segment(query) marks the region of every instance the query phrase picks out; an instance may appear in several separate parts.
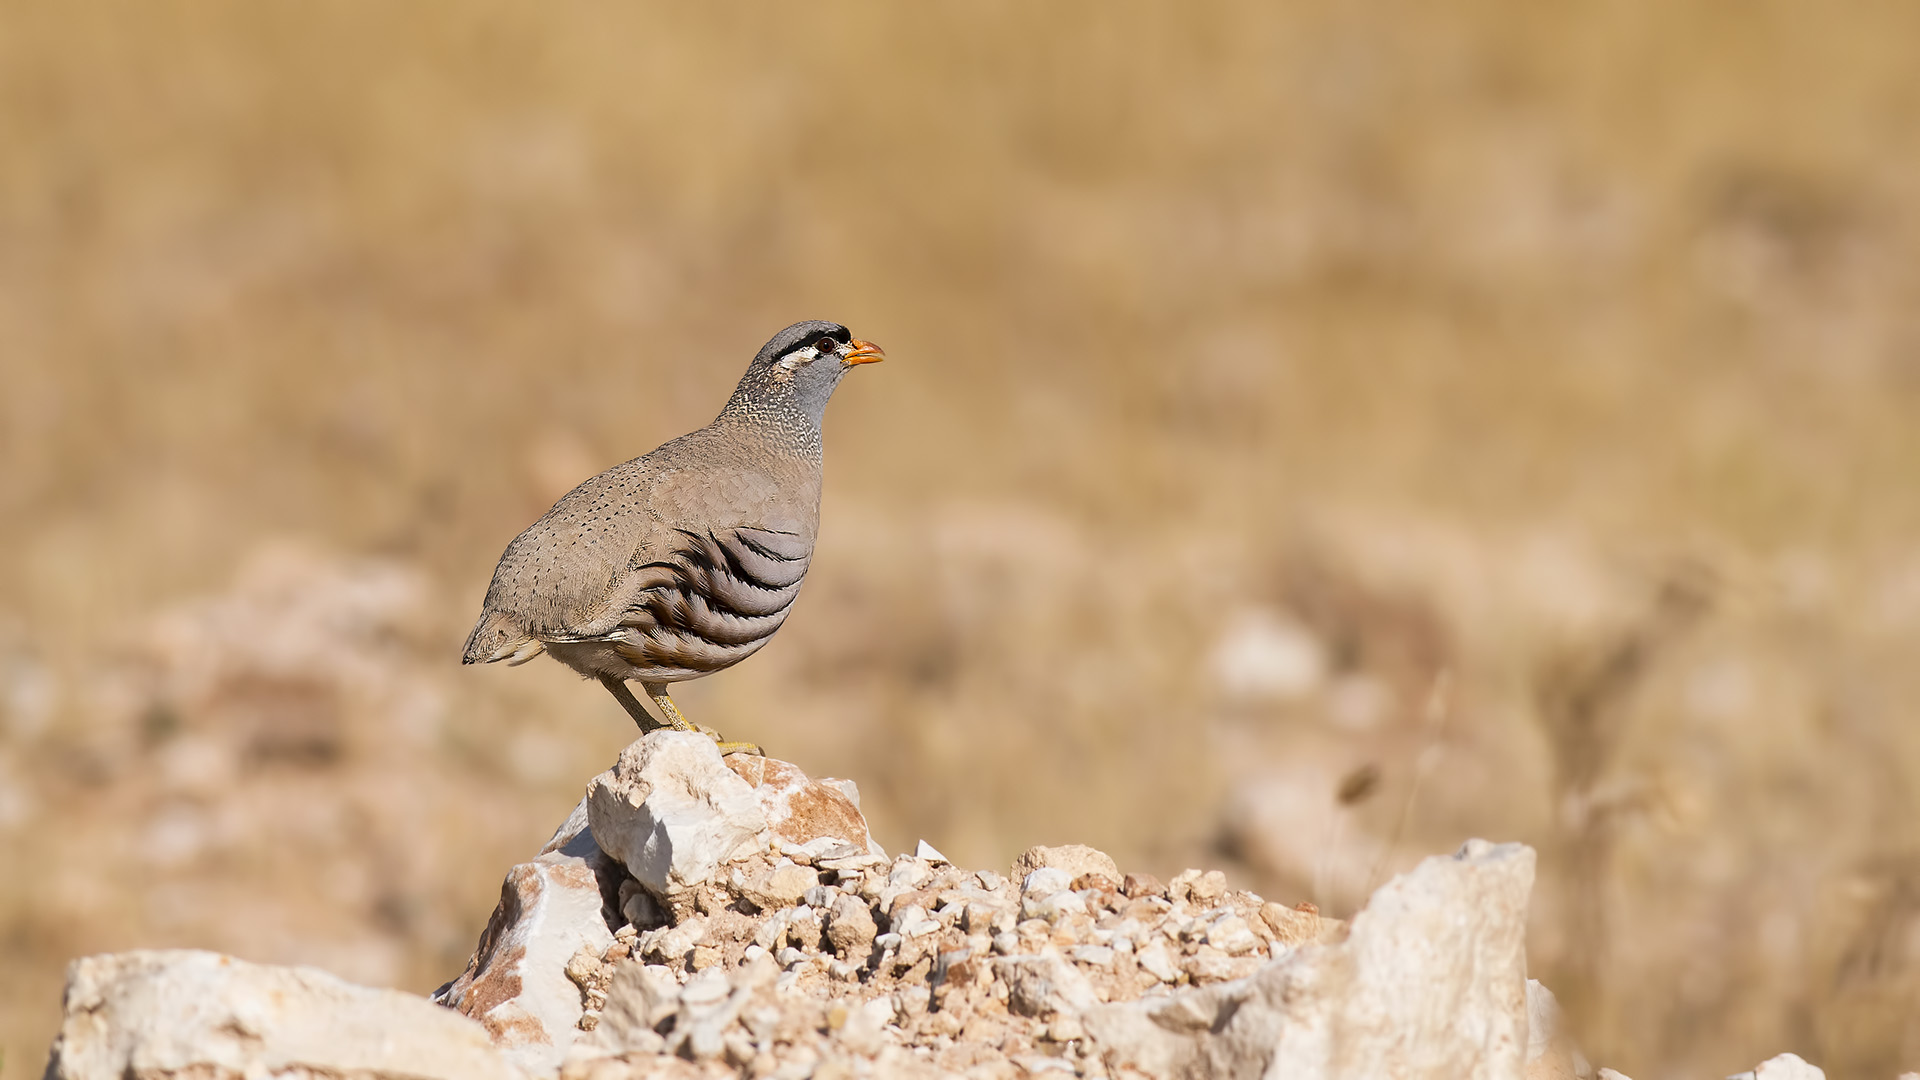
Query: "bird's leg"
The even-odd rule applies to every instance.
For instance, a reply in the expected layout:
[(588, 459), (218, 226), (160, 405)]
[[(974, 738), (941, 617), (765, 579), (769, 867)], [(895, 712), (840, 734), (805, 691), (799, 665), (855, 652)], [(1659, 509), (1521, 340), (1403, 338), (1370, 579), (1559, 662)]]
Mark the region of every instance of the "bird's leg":
[[(599, 681), (620, 704), (644, 733), (658, 729), (664, 726), (648, 713), (628, 688), (624, 680), (611, 676), (600, 676)], [(668, 714), (678, 719), (677, 714)]]
[(764, 752), (756, 743), (727, 740), (717, 732), (686, 720), (668, 694), (667, 684), (661, 683), (642, 683), (644, 687), (670, 724), (677, 730), (697, 731), (714, 739), (722, 755), (742, 752), (764, 757)]

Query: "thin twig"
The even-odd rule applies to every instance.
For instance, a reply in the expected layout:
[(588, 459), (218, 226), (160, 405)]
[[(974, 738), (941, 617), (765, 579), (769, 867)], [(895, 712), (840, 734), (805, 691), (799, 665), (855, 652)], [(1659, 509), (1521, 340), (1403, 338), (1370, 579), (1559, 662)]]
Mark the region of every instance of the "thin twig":
[(1442, 755), (1441, 742), (1451, 710), (1452, 669), (1443, 667), (1436, 673), (1425, 704), (1423, 729), (1424, 741), (1416, 760), (1414, 774), (1394, 829), (1383, 845), (1368, 878), (1363, 896), (1371, 895), (1390, 856), (1397, 848), (1410, 820), (1412, 811), (1422, 786)]

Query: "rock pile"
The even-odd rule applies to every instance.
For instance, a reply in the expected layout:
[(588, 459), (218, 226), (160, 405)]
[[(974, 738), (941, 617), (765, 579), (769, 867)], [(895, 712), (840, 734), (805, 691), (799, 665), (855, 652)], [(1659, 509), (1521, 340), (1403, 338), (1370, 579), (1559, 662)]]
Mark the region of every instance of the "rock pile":
[(1084, 846), (1032, 848), (1006, 874), (960, 869), (923, 843), (914, 855), (889, 858), (871, 839), (850, 782), (810, 778), (784, 761), (722, 756), (704, 736), (663, 730), (632, 743), (534, 859), (513, 868), (468, 968), (427, 1001), (352, 986), (310, 969), (261, 968), (208, 953), (135, 953), (77, 961), (47, 1076), (61, 1080), (341, 1076), (391, 1078), (520, 1076), (580, 1080), (703, 1077), (1360, 1077), (1381, 1076), (1552, 1080), (1593, 1075), (1557, 1027), (1552, 995), (1526, 979), (1523, 933), (1534, 862), (1530, 848), (1474, 841), (1387, 883), (1349, 924), (1228, 887), (1221, 873), (1189, 870), (1164, 883)]
[(979, 1075), (1258, 1075), (1282, 1061), (1288, 1075), (1523, 1076), (1528, 1038), (1522, 931), (1534, 860), (1528, 848), (1475, 843), (1389, 884), (1352, 926), (1228, 887), (1221, 872), (1188, 871), (1164, 883), (1084, 846), (1029, 849), (1006, 875), (956, 868), (931, 848), (890, 859), (873, 843), (845, 782), (810, 780), (785, 762), (721, 756), (700, 736), (655, 732), (629, 747), (535, 862), (516, 867), (472, 964), (438, 999), (481, 1022), (522, 1068), (574, 1080), (691, 1076)]

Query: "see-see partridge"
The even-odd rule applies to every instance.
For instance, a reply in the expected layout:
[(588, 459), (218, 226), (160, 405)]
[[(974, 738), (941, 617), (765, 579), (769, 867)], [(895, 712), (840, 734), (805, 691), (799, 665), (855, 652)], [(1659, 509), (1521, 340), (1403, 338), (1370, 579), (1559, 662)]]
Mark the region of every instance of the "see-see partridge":
[(644, 732), (659, 727), (625, 684), (638, 680), (673, 729), (705, 731), (729, 751), (760, 752), (753, 744), (732, 742), (687, 722), (667, 693), (669, 684), (705, 676), (735, 664), (762, 648), (787, 617), (809, 566), (818, 526), (823, 460), (821, 426), (828, 399), (849, 369), (885, 358), (881, 349), (832, 322), (808, 321), (784, 328), (759, 350), (725, 407), (711, 424), (579, 484), (509, 545), (495, 569), (479, 619), (466, 642), (463, 663), (524, 662), (544, 652), (608, 689)]

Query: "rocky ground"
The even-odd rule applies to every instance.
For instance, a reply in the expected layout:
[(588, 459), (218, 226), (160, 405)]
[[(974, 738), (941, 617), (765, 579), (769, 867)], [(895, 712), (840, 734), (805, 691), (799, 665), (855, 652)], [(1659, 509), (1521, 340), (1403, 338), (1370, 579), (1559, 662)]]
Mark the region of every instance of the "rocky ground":
[[(929, 846), (891, 859), (870, 838), (853, 783), (808, 777), (788, 762), (720, 753), (706, 737), (663, 730), (630, 744), (536, 858), (512, 868), (468, 968), (428, 1000), (351, 985), (315, 969), (265, 967), (206, 952), (134, 952), (78, 960), (70, 971), (64, 1024), (46, 1071), (50, 1080), (303, 1077), (619, 1080), (660, 1077), (1034, 1076), (1619, 1078), (1611, 1069), (1593, 1071), (1561, 1032), (1551, 993), (1525, 976), (1524, 926), (1535, 858), (1526, 846), (1471, 841), (1455, 855), (1434, 857), (1382, 887), (1350, 924), (1227, 887), (1222, 873), (1188, 870), (1167, 882), (1122, 870), (1105, 854), (1084, 846), (1030, 848), (1006, 873), (958, 868)], [(1785, 1054), (1751, 1073), (1760, 1080), (1818, 1077), (1820, 1070)]]

